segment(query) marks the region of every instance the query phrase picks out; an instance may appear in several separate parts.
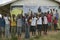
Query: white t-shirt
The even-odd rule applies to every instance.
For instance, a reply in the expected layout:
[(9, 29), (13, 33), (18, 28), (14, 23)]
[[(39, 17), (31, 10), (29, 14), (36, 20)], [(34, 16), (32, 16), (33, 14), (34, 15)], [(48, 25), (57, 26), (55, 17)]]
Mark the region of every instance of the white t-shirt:
[(36, 22), (37, 18), (35, 17), (33, 18), (32, 19), (31, 26), (36, 26)]
[(53, 12), (53, 17), (55, 17), (56, 16), (56, 12), (54, 10)]
[(42, 23), (47, 24), (48, 24), (48, 21), (46, 16), (44, 16), (44, 22)]
[(5, 21), (6, 24), (10, 24), (8, 19), (10, 18), (8, 17), (4, 17)]
[(37, 19), (37, 24), (40, 25), (42, 25), (42, 17), (39, 17), (38, 21)]

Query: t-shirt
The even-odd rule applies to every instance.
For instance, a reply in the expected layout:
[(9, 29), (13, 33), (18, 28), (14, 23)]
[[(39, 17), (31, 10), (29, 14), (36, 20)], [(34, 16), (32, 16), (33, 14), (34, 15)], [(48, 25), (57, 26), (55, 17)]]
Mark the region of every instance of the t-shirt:
[(46, 16), (44, 16), (44, 24), (48, 24), (48, 21)]
[(0, 19), (0, 27), (4, 27), (5, 25), (5, 20), (1, 18)]
[(36, 26), (36, 22), (37, 18), (35, 17), (33, 18), (32, 19), (31, 26)]
[(47, 16), (48, 22), (52, 22), (52, 15), (51, 14), (47, 14)]
[(11, 27), (16, 27), (16, 21), (13, 20), (13, 18), (11, 18)]
[(37, 23), (38, 25), (42, 25), (42, 17), (39, 17), (37, 21)]
[(30, 26), (31, 22), (32, 16), (31, 18), (31, 16), (27, 18), (28, 23)]
[(22, 27), (22, 19), (17, 19), (17, 27)]
[(57, 20), (54, 20), (54, 24), (57, 24)]
[(5, 21), (5, 24), (11, 24), (9, 22), (9, 18), (8, 17), (4, 17)]
[(58, 21), (59, 18), (59, 14), (57, 12), (56, 14), (56, 18)]
[(53, 13), (53, 17), (57, 16), (55, 15), (56, 13), (54, 10)]

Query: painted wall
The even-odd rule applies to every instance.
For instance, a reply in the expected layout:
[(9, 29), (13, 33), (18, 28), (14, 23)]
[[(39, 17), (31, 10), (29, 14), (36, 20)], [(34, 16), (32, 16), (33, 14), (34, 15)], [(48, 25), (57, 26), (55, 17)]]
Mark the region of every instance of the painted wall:
[[(12, 6), (17, 5), (17, 6), (21, 5), (25, 6), (60, 6), (58, 4), (50, 0), (21, 0), (23, 1), (18, 1), (10, 5)], [(60, 9), (58, 8), (59, 16), (60, 14)], [(44, 9), (43, 7), (42, 9)], [(36, 7), (36, 8), (37, 8), (38, 7)], [(27, 9), (27, 8), (26, 7), (26, 9)], [(33, 10), (33, 9), (32, 8), (32, 10)], [(26, 11), (26, 10), (25, 9), (25, 11)], [(36, 10), (35, 9), (35, 11), (36, 11)]]

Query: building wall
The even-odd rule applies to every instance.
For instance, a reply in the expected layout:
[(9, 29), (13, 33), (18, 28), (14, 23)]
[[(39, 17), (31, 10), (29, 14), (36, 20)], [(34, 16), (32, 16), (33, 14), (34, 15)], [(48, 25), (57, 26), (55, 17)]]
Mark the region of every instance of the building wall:
[[(22, 5), (33, 6), (60, 6), (58, 4), (50, 0), (21, 0), (23, 1), (18, 1), (12, 4), (11, 5), (11, 6), (18, 5)], [(58, 9), (59, 14), (60, 16), (60, 9)]]

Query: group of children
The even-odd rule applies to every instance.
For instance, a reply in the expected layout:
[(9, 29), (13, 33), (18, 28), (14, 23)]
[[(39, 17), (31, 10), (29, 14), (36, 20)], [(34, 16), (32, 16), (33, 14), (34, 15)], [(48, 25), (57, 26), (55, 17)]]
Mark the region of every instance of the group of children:
[(17, 34), (18, 34), (18, 37), (21, 37), (22, 31), (25, 31), (25, 37), (28, 38), (30, 37), (30, 30), (32, 33), (32, 35), (36, 35), (36, 31), (38, 31), (38, 35), (41, 35), (41, 32), (44, 31), (44, 34), (47, 34), (47, 30), (51, 30), (52, 26), (53, 27), (55, 31), (57, 29), (57, 25), (59, 16), (57, 15), (59, 15), (56, 9), (55, 11), (54, 8), (52, 12), (52, 10), (51, 8), (49, 13), (49, 11), (44, 13), (40, 12), (36, 14), (32, 14), (32, 12), (29, 14), (31, 15), (25, 14), (25, 16), (21, 15), (23, 14), (19, 14), (16, 16), (13, 14), (10, 18), (7, 14), (3, 16), (1, 14), (0, 17), (0, 37), (2, 33), (2, 37), (5, 32), (5, 36), (8, 37), (9, 37), (11, 33), (13, 36)]

